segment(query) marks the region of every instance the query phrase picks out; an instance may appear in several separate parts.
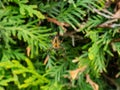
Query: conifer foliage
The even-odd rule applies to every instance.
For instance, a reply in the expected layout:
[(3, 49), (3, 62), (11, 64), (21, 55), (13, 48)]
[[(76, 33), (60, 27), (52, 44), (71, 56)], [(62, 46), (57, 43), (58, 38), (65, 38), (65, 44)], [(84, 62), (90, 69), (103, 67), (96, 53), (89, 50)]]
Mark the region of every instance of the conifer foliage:
[(120, 53), (120, 6), (120, 0), (0, 0), (0, 90), (109, 90), (113, 89), (116, 90), (120, 90), (120, 59), (119, 61)]

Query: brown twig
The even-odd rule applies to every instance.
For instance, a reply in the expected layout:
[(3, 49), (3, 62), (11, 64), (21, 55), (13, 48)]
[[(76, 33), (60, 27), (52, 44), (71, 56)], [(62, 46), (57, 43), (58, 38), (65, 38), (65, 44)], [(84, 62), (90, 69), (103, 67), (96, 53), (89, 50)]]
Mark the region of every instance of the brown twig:
[(98, 27), (102, 27), (105, 28), (103, 27), (110, 28), (120, 27), (120, 24), (100, 24), (102, 25), (98, 25)]
[[(108, 19), (109, 20), (99, 25), (98, 27), (104, 27), (111, 28), (120, 27), (120, 24), (113, 23), (119, 20), (117, 19), (120, 19), (120, 1), (118, 1), (114, 4), (116, 4), (115, 11), (115, 13), (112, 13), (107, 10), (107, 8), (105, 8), (101, 10), (99, 10), (91, 6), (91, 7), (93, 10), (93, 11), (102, 16)], [(110, 4), (112, 2), (108, 1), (106, 2)]]
[(112, 17), (113, 14), (107, 10), (105, 9), (100, 10), (104, 12), (107, 14), (111, 15)]
[(110, 42), (120, 42), (120, 38), (116, 38), (118, 39), (114, 39)]
[(104, 73), (102, 74), (104, 77), (105, 78), (110, 82), (111, 82), (111, 84), (115, 85), (117, 89), (115, 90), (120, 90), (120, 86), (119, 83), (116, 82), (115, 79), (109, 77)]
[(62, 27), (62, 29), (66, 31), (66, 28), (64, 27), (68, 27), (71, 26), (67, 23), (58, 21), (57, 19), (48, 17), (47, 15), (46, 18), (48, 21), (53, 23), (57, 25)]
[[(93, 11), (102, 16), (109, 19), (112, 18), (111, 15), (108, 15), (99, 11), (98, 9), (92, 7), (93, 9)], [(107, 12), (108, 14), (108, 11), (106, 11)], [(105, 11), (105, 10), (104, 9), (104, 11)], [(109, 12), (109, 13), (110, 13), (111, 12)]]

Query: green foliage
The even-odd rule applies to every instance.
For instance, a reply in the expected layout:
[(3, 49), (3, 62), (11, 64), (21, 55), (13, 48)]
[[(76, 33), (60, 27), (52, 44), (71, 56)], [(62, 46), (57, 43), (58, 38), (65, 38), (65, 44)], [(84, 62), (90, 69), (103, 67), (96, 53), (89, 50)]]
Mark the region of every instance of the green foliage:
[[(36, 86), (38, 85), (40, 86), (45, 84), (43, 83), (48, 83), (48, 80), (43, 76), (37, 73), (32, 63), (29, 59), (25, 59), (25, 61), (27, 65), (27, 67), (26, 67), (22, 65), (21, 64), (19, 61), (15, 60), (3, 62), (0, 63), (1, 71), (2, 71), (1, 75), (0, 84), (2, 86), (8, 86), (8, 83), (13, 82), (14, 82), (14, 84), (18, 86), (19, 89), (24, 88), (26, 88), (32, 85), (32, 86)], [(23, 79), (20, 78), (24, 77), (23, 78)], [(9, 72), (10, 71), (12, 72)], [(10, 73), (7, 73), (8, 72)]]
[[(101, 15), (94, 12), (93, 7), (99, 11), (106, 7), (105, 6), (106, 0), (39, 0), (0, 0), (0, 90), (93, 90), (93, 86), (90, 82), (91, 81), (96, 83), (94, 85), (98, 85), (100, 90), (111, 89), (115, 87), (109, 85), (106, 80), (111, 81), (111, 77), (116, 79), (112, 80), (116, 83), (120, 81), (119, 75), (120, 71), (120, 59), (119, 61), (120, 54), (120, 50), (119, 27), (112, 28), (100, 27), (99, 25), (105, 22), (110, 19), (107, 19)], [(114, 4), (107, 9), (113, 10)], [(90, 79), (87, 81), (86, 75), (90, 75)], [(112, 84), (119, 88), (119, 83), (115, 85), (112, 81)], [(108, 77), (107, 78), (102, 74), (107, 73)], [(119, 20), (114, 23), (119, 23)], [(59, 37), (56, 39), (57, 35)]]
[[(92, 5), (98, 8), (102, 8), (99, 6), (103, 6), (103, 3), (105, 2), (97, 2), (97, 0), (88, 0), (90, 1), (86, 0), (76, 0), (78, 1), (68, 0), (70, 1), (65, 1), (59, 2), (55, 3), (57, 2), (52, 2), (45, 4), (45, 5), (41, 3), (40, 6), (40, 10), (46, 13), (50, 16), (55, 18), (62, 22), (65, 22), (71, 25), (73, 29), (77, 29), (78, 26), (79, 28), (79, 23), (80, 25), (79, 21), (83, 20), (86, 15), (88, 14), (85, 10), (89, 11), (88, 12), (92, 10), (90, 6), (91, 5)], [(97, 5), (96, 2), (100, 4), (102, 5)]]

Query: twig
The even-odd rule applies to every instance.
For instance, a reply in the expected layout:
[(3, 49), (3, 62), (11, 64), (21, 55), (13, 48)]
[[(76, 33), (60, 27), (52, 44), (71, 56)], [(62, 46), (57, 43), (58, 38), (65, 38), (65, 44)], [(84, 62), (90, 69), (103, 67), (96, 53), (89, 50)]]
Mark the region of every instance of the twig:
[(110, 15), (113, 16), (113, 14), (107, 10), (106, 9), (102, 9), (103, 13), (104, 11), (105, 13)]
[(111, 27), (114, 28), (116, 27), (120, 27), (120, 24), (112, 24)]
[(118, 83), (113, 79), (109, 77), (105, 74), (104, 73), (102, 74), (110, 83), (111, 81), (111, 84), (115, 85), (117, 89), (115, 90), (120, 90), (120, 86), (119, 83)]
[(110, 15), (105, 15), (107, 14), (102, 13), (98, 10), (95, 8), (93, 8), (93, 11), (97, 13), (102, 16), (104, 16), (104, 17), (109, 19), (112, 18)]
[[(108, 19), (119, 19), (120, 17), (120, 10), (119, 10), (115, 13), (113, 14), (107, 10), (106, 9), (100, 10), (103, 12), (101, 12), (97, 9), (91, 6), (93, 9), (93, 11), (102, 16)], [(107, 16), (107, 14), (108, 14), (108, 15)]]
[(105, 24), (110, 24), (117, 21), (117, 19), (111, 19), (113, 20), (109, 20), (104, 23)]
[(66, 31), (66, 28), (64, 27), (69, 27), (70, 25), (64, 22), (59, 22), (57, 19), (48, 17), (47, 15), (46, 18), (48, 21), (53, 23), (57, 25), (62, 27), (62, 29)]
[(102, 24), (97, 27), (104, 27), (111, 28), (120, 27), (120, 24)]
[(105, 27), (112, 28), (119, 27), (120, 25), (120, 24), (112, 24), (112, 23), (117, 21), (119, 19), (111, 19), (113, 20), (109, 20), (105, 22), (104, 23), (99, 25), (99, 27)]
[(117, 39), (113, 39), (111, 42), (111, 43), (114, 42), (120, 42), (120, 38), (115, 38)]

